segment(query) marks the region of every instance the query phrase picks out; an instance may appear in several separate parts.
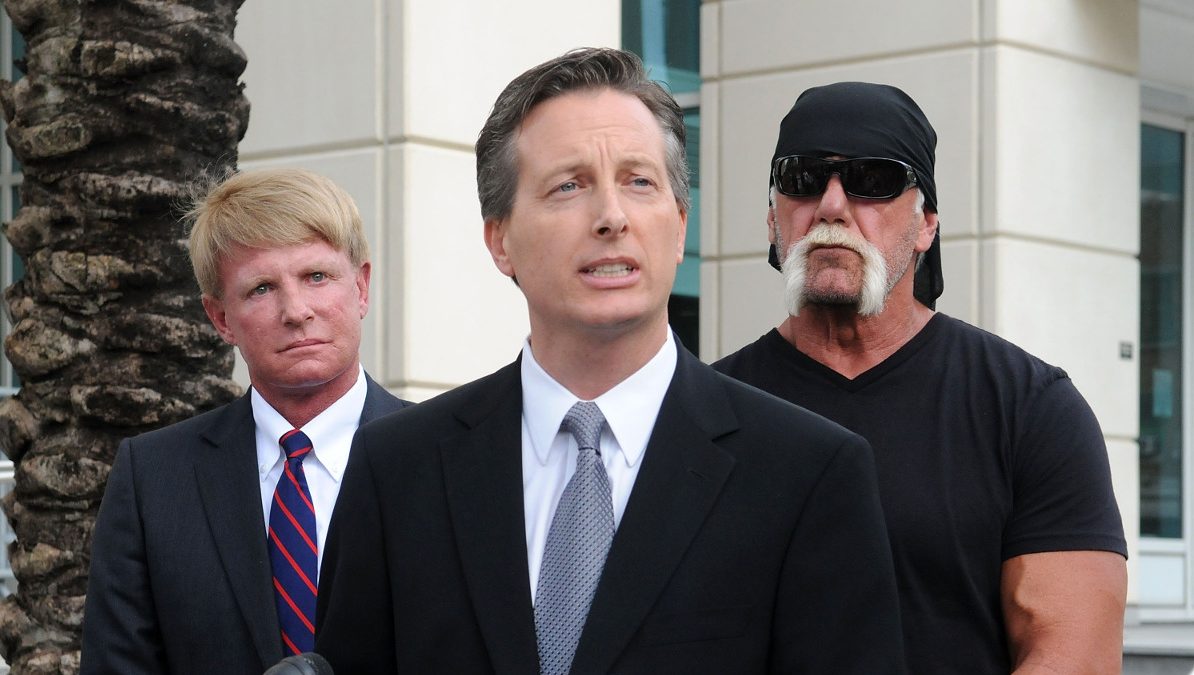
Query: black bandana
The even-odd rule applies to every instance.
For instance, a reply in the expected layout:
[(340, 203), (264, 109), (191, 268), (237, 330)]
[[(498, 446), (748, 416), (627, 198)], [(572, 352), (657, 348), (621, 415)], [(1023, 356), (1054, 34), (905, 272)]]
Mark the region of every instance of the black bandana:
[[(901, 160), (913, 168), (928, 211), (938, 212), (934, 176), (936, 133), (920, 108), (906, 93), (892, 86), (858, 82), (843, 82), (809, 89), (802, 93), (781, 123), (779, 136), (772, 162), (777, 158), (792, 155), (859, 157), (881, 157)], [(944, 287), (940, 256), (940, 236), (939, 231), (914, 278), (914, 296), (925, 306), (933, 308)], [(778, 269), (778, 257), (773, 245), (768, 260)]]

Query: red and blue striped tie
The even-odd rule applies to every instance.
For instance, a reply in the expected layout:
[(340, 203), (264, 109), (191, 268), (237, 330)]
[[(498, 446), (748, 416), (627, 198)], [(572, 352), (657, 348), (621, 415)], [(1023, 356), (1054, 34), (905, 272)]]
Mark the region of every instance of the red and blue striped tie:
[(273, 575), (273, 582), (284, 653), (288, 655), (312, 651), (314, 644), (314, 624), (316, 608), (318, 551), (315, 513), (302, 463), (312, 450), (311, 440), (301, 431), (295, 428), (283, 435), (279, 441), (286, 455), (285, 467), (276, 487), (270, 512), (268, 545)]

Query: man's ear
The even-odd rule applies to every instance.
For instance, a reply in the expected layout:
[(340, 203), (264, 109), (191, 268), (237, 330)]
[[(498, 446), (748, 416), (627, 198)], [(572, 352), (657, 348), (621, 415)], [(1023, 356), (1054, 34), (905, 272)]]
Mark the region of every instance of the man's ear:
[(935, 238), (938, 228), (938, 214), (934, 212), (927, 211), (923, 212), (924, 222), (918, 234), (915, 250), (918, 252), (924, 252), (929, 250)]
[(365, 261), (358, 270), (356, 281), (360, 311), (360, 316), (363, 320), (368, 312), (371, 272), (371, 262)]
[(485, 243), (497, 268), (504, 274), (513, 278), (516, 273), (506, 247), (506, 238), (508, 230), (508, 224), (507, 219), (490, 218), (485, 220), (484, 227), (484, 235)]
[(676, 265), (682, 264), (684, 258), (686, 238), (688, 218), (688, 211), (683, 209), (679, 209), (680, 225), (678, 232)]
[(773, 204), (769, 204), (766, 216), (766, 221), (769, 243), (773, 245), (776, 244), (776, 219), (775, 208)]
[(206, 294), (204, 294), (201, 300), (206, 313), (209, 319), (219, 335), (227, 343), (234, 346), (237, 344), (235, 337), (226, 320), (226, 312), (224, 308), (222, 300)]

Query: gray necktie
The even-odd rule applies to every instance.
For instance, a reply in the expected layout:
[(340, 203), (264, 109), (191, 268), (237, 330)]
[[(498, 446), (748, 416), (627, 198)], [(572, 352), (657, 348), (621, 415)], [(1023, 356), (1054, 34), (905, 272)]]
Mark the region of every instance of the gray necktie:
[(579, 448), (576, 470), (562, 494), (547, 536), (538, 582), (534, 611), (541, 673), (545, 675), (563, 675), (569, 672), (575, 652), (606, 558), (614, 533), (614, 522), (610, 482), (601, 459), (599, 444), (604, 418), (598, 406), (591, 402), (578, 402), (566, 414), (562, 427), (576, 438)]

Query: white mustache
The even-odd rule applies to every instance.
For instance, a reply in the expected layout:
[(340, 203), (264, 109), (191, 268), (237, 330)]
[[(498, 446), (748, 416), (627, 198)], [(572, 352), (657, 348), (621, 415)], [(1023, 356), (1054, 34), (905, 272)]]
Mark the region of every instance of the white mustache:
[(797, 316), (800, 310), (808, 301), (806, 285), (808, 255), (814, 248), (831, 246), (847, 248), (862, 257), (864, 278), (857, 301), (857, 313), (863, 316), (877, 315), (883, 310), (887, 294), (887, 264), (881, 252), (869, 242), (851, 233), (844, 227), (820, 223), (812, 228), (803, 238), (791, 245), (783, 262), (782, 267), (785, 279), (785, 299), (790, 316)]
[(806, 257), (809, 251), (816, 247), (829, 246), (848, 248), (861, 256), (866, 256), (866, 249), (870, 247), (869, 243), (852, 234), (843, 227), (830, 225), (822, 223), (817, 225), (809, 231), (807, 235), (794, 245), (793, 249), (795, 253), (801, 257)]

